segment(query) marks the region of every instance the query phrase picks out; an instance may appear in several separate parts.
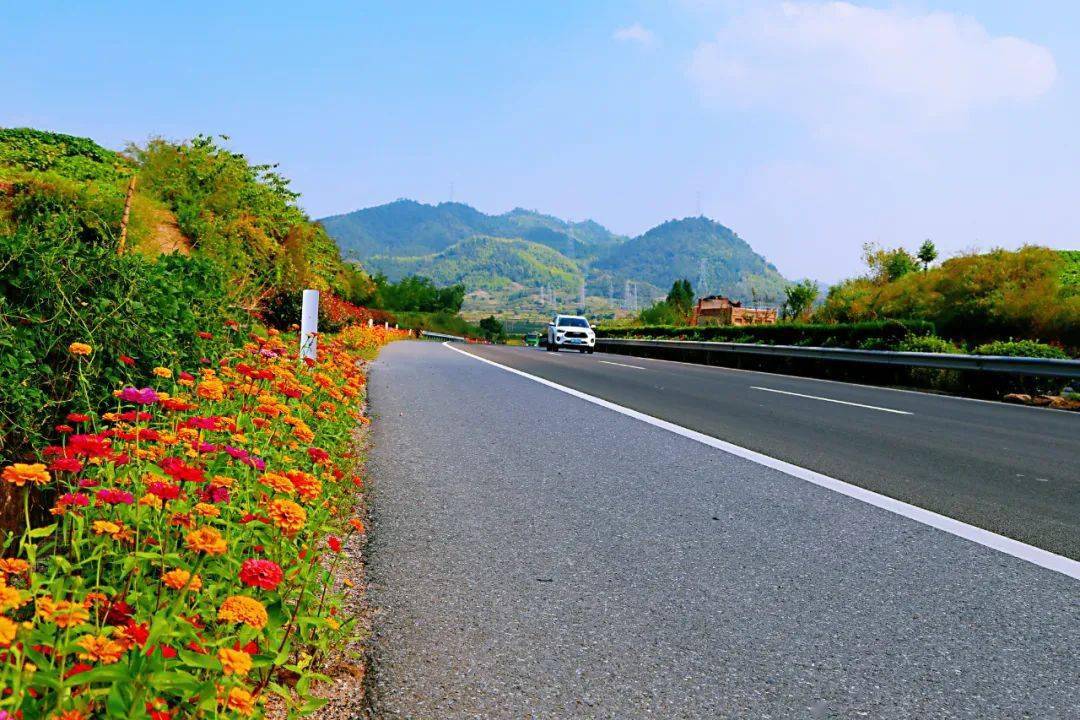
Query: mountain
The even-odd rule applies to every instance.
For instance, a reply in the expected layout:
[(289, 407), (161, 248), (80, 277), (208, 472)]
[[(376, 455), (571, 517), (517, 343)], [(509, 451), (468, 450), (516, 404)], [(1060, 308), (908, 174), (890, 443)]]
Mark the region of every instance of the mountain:
[(551, 248), (535, 242), (478, 235), (459, 242), (437, 253), (411, 257), (377, 257), (379, 268), (392, 278), (415, 274), (427, 276), (440, 285), (464, 283), (469, 290), (480, 289), (490, 291), (519, 290), (543, 285), (560, 289), (565, 292), (576, 291), (580, 281), (581, 270), (577, 264)]
[(398, 200), (392, 203), (325, 218), (321, 222), (329, 234), (337, 240), (344, 254), (352, 259), (364, 259), (371, 256), (415, 256), (441, 252), (457, 242), (476, 235), (521, 239), (542, 244), (573, 257), (585, 252), (586, 248), (614, 244), (626, 239), (591, 221), (573, 223), (533, 211), (517, 208), (501, 215), (487, 215), (465, 204), (446, 202), (433, 206), (409, 200)]
[(589, 268), (594, 277), (593, 283), (609, 278), (617, 286), (627, 280), (645, 282), (666, 291), (677, 278), (689, 278), (699, 295), (722, 294), (737, 298), (773, 304), (782, 301), (784, 288), (788, 283), (776, 268), (729, 228), (705, 217), (694, 217), (665, 222), (641, 235), (605, 251)]
[(499, 215), (488, 215), (462, 203), (424, 204), (409, 200), (399, 201), (322, 219), (322, 224), (342, 249), (342, 254), (394, 279), (410, 274), (424, 274), (441, 283), (464, 282), (470, 291), (482, 292), (487, 306), (503, 301), (508, 308), (537, 309), (543, 286), (546, 298), (553, 289), (561, 299), (578, 298), (583, 278), (587, 295), (604, 301), (612, 308), (626, 304), (627, 284), (632, 282), (631, 294), (642, 304), (664, 296), (676, 279), (689, 278), (699, 293), (724, 294), (754, 302), (779, 303), (786, 282), (777, 269), (730, 229), (705, 217), (668, 221), (633, 239), (616, 234), (594, 221), (571, 222), (520, 207)]

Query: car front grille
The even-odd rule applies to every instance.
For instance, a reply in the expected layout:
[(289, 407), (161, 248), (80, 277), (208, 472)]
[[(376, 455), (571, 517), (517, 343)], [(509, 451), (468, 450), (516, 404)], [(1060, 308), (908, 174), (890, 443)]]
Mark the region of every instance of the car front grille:
[(587, 334), (583, 332), (571, 331), (565, 332), (565, 337), (572, 338), (586, 338)]

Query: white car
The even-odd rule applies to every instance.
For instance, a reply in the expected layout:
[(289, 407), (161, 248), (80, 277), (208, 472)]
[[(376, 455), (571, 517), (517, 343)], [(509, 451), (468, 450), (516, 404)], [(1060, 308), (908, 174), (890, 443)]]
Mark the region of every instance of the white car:
[(556, 352), (561, 348), (577, 349), (581, 352), (593, 353), (596, 339), (595, 333), (585, 316), (556, 315), (548, 325), (546, 346), (547, 350)]

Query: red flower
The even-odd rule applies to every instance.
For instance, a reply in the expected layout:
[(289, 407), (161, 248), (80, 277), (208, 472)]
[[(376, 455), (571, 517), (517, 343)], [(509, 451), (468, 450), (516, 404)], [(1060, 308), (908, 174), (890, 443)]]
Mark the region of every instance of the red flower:
[(77, 458), (72, 457), (68, 458), (59, 458), (53, 461), (49, 466), (49, 470), (55, 472), (80, 472), (83, 468), (83, 463)]
[(240, 571), (239, 578), (245, 585), (271, 590), (275, 589), (283, 580), (283, 573), (280, 567), (274, 561), (252, 558), (244, 561)]
[(199, 338), (206, 340), (212, 339), (214, 336), (210, 333), (205, 331), (199, 331), (196, 333)]
[(135, 359), (129, 356), (125, 355), (120, 355), (119, 358), (120, 362), (126, 365), (131, 366), (135, 365)]
[(342, 543), (340, 539), (336, 537), (331, 535), (329, 536), (327, 541), (328, 545), (333, 552), (340, 552), (342, 548)]
[(66, 420), (71, 423), (81, 423), (89, 421), (90, 417), (89, 415), (77, 413), (70, 413), (66, 416)]

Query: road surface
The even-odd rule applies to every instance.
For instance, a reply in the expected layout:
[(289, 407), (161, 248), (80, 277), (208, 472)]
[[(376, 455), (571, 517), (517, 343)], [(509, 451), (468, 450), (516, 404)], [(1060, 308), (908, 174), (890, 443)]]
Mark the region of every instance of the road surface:
[[(375, 527), (368, 568), (376, 607), (374, 684), (376, 706), (385, 718), (1074, 718), (1080, 705), (1080, 585), (1076, 580), (569, 395), (434, 343), (411, 342), (386, 347), (370, 374), (369, 397), (376, 420), (371, 461)], [(900, 476), (896, 441), (878, 437), (909, 416), (838, 404), (862, 420), (842, 423), (829, 402), (746, 388), (737, 408), (788, 401), (821, 423), (819, 461), (824, 463), (844, 432), (851, 443), (877, 441), (865, 451), (891, 467), (877, 469), (875, 478)], [(600, 364), (601, 358), (641, 366), (650, 361), (468, 348), (502, 362), (576, 365), (573, 376), (609, 388), (633, 382), (653, 397), (707, 398), (709, 391), (676, 384), (675, 374), (719, 372), (687, 366), (652, 371)], [(782, 404), (770, 412), (791, 436), (812, 423)], [(924, 397), (894, 393), (888, 407), (922, 413)], [(791, 392), (793, 379), (752, 377), (753, 385)], [(830, 397), (858, 402), (863, 391), (829, 384)], [(969, 404), (936, 421), (963, 429)], [(871, 465), (850, 449), (836, 468)]]

